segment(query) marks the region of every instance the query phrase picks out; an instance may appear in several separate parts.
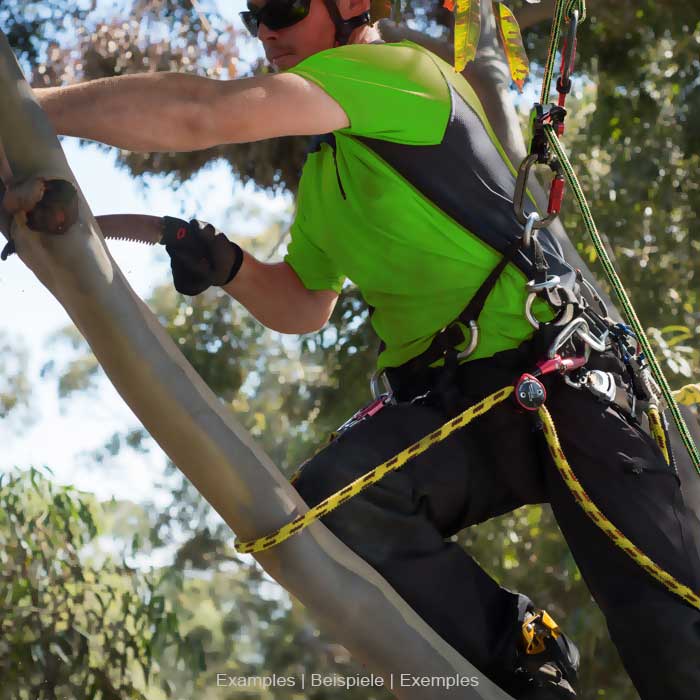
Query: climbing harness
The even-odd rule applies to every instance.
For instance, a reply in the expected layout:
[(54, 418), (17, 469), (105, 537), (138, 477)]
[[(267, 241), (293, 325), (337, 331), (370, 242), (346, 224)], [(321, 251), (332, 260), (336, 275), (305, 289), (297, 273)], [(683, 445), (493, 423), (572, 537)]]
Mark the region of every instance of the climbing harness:
[[(658, 387), (658, 404), (664, 403), (669, 409), (687, 451), (696, 470), (700, 475), (700, 453), (695, 445), (668, 383), (641, 324), (600, 237), (580, 184), (558, 138), (563, 133), (565, 112), (556, 118), (551, 117), (553, 109), (564, 108), (565, 100), (571, 86), (570, 76), (574, 65), (578, 24), (586, 18), (585, 0), (557, 0), (552, 27), (540, 101), (535, 107), (533, 142), (538, 157), (546, 158), (548, 150), (542, 143), (547, 143), (554, 155), (548, 162), (562, 171), (573, 192), (582, 215), (583, 220), (608, 279), (622, 305), (624, 313), (630, 323), (631, 331), (639, 344), (646, 367), (640, 370), (643, 382), (653, 388)], [(563, 21), (569, 22), (569, 30), (562, 58), (562, 69), (557, 85), (559, 100), (558, 105), (548, 105), (549, 95), (556, 52), (559, 45)], [(557, 175), (550, 191), (550, 215), (552, 198), (558, 199)], [(526, 178), (529, 167), (527, 157), (521, 166), (522, 177)]]
[[(513, 242), (459, 317), (437, 334), (427, 350), (401, 367), (412, 371), (444, 361), (446, 369), (472, 353), (479, 339), (478, 318), (487, 297), (506, 265), (523, 249), (530, 254), (535, 277), (527, 284), (525, 315), (536, 330), (542, 332), (544, 325), (533, 316), (532, 307), (537, 296), (545, 299), (556, 313), (547, 326), (556, 332), (543, 359), (516, 380), (463, 411), (438, 428), (270, 534), (257, 539), (234, 544), (239, 553), (261, 552), (281, 543), (376, 482), (512, 396), (520, 409), (537, 414), (553, 462), (583, 512), (627, 555), (670, 591), (700, 610), (700, 592), (694, 592), (656, 564), (609, 521), (587, 495), (565, 457), (546, 403), (547, 393), (541, 377), (557, 372), (570, 387), (589, 390), (595, 397), (608, 403), (616, 403), (621, 390), (611, 372), (587, 368), (592, 350), (599, 354), (612, 350), (625, 368), (630, 414), (636, 420), (641, 403), (645, 405), (652, 434), (667, 464), (677, 473), (668, 438), (668, 426), (661, 408), (664, 402), (671, 411), (685, 446), (700, 474), (700, 458), (675, 402), (692, 403), (700, 398), (700, 384), (690, 385), (672, 393), (601, 241), (583, 193), (557, 137), (563, 133), (566, 113), (564, 103), (571, 86), (578, 23), (585, 18), (585, 0), (557, 0), (541, 99), (534, 112), (531, 152), (521, 165), (516, 182), (514, 205), (517, 219), (525, 226), (523, 236)], [(562, 171), (575, 194), (586, 225), (610, 281), (622, 303), (631, 325), (612, 323), (602, 300), (577, 270), (576, 280), (598, 307), (598, 312), (581, 295), (562, 285), (560, 276), (550, 274), (537, 234), (559, 213), (564, 189)], [(542, 219), (537, 212), (525, 213), (525, 195), (529, 172), (535, 164), (546, 164), (554, 171), (547, 216)], [(521, 629), (527, 653), (542, 651), (546, 635), (556, 638), (559, 628), (544, 610), (526, 617)], [(391, 385), (383, 371), (372, 376), (373, 402), (353, 416), (336, 431), (335, 436), (380, 411), (394, 400)], [(557, 88), (560, 94), (559, 104), (546, 106), (555, 54), (565, 13), (569, 26)], [(466, 329), (471, 334), (466, 349), (457, 352), (456, 347), (467, 340)]]

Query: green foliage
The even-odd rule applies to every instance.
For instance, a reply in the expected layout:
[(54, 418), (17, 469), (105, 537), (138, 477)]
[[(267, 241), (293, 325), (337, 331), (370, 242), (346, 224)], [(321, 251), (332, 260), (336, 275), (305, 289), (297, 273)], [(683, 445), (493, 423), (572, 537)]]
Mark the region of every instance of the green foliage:
[[(157, 660), (167, 651), (173, 653), (189, 665), (193, 656), (201, 656), (201, 645), (189, 635), (181, 633), (179, 622), (170, 603), (173, 578), (167, 570), (163, 576), (146, 575), (99, 553), (107, 543), (98, 539), (100, 511), (93, 498), (70, 487), (56, 485), (46, 473), (33, 468), (25, 472), (14, 472), (0, 476), (0, 675), (3, 679), (0, 698), (16, 700), (50, 700), (60, 697), (90, 700), (101, 698), (153, 698), (170, 696), (145, 694), (150, 684), (159, 677)], [(167, 584), (171, 587), (168, 597), (162, 594)]]

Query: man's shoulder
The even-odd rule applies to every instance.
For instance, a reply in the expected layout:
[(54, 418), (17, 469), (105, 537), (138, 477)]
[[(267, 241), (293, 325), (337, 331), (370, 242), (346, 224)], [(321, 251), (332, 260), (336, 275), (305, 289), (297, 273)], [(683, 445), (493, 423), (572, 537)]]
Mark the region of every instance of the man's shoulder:
[(402, 97), (401, 102), (407, 107), (413, 106), (420, 110), (419, 103), (449, 103), (449, 82), (443, 71), (440, 59), (425, 48), (408, 40), (394, 43), (378, 42), (346, 45), (325, 50), (309, 56), (289, 70), (301, 76), (316, 82), (333, 94), (336, 85), (339, 97), (347, 92), (345, 101), (339, 100), (344, 107), (349, 107), (346, 98), (357, 99), (361, 93), (365, 99), (372, 99), (375, 108), (380, 109), (387, 100), (390, 106), (399, 106), (392, 103), (395, 97)]
[(317, 70), (322, 66), (329, 71), (342, 71), (351, 75), (359, 71), (366, 74), (371, 71), (387, 76), (392, 74), (405, 81), (423, 81), (427, 78), (434, 78), (442, 73), (441, 60), (427, 49), (407, 39), (399, 42), (391, 42), (378, 41), (340, 46), (322, 51), (305, 58), (289, 71), (302, 74), (307, 69)]

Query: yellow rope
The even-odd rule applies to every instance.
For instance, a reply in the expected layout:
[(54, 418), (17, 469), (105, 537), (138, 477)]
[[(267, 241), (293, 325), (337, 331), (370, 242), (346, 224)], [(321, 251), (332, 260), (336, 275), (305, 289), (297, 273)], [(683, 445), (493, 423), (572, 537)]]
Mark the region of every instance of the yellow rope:
[(550, 414), (546, 407), (542, 406), (538, 411), (542, 423), (545, 436), (550, 452), (559, 472), (580, 506), (599, 528), (605, 532), (612, 541), (645, 570), (660, 582), (671, 592), (681, 597), (695, 607), (700, 609), (700, 596), (678, 581), (670, 574), (662, 569), (637, 547), (619, 530), (613, 525), (591, 500), (574, 474), (564, 455)]
[(670, 456), (666, 439), (666, 435), (662, 425), (660, 414), (656, 407), (650, 407), (647, 413), (651, 432), (659, 447), (665, 459), (666, 463), (670, 465)]
[[(666, 433), (663, 427), (659, 410), (653, 406), (647, 412), (651, 432), (659, 447), (666, 461), (670, 466), (670, 455), (666, 437)], [(700, 384), (689, 384), (671, 393), (678, 404), (688, 405), (700, 404)]]
[(492, 394), (444, 424), (439, 428), (359, 478), (274, 532), (261, 538), (245, 542), (236, 542), (235, 547), (236, 551), (242, 553), (260, 552), (278, 544), (307, 527), (311, 523), (334, 509), (367, 487), (377, 482), (387, 473), (399, 469), (414, 457), (424, 452), (433, 445), (443, 440), (453, 432), (465, 426), (473, 420), (510, 396), (515, 391), (511, 385)]

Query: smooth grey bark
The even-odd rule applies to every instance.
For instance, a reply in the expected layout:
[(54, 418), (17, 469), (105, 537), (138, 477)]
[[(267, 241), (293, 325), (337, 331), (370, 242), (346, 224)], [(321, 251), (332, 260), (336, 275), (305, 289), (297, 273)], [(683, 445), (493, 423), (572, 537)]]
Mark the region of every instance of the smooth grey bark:
[[(491, 126), (512, 163), (517, 168), (528, 153), (510, 91), (511, 76), (500, 41), (492, 4), (487, 0), (481, 0), (481, 33), (475, 60), (468, 64), (463, 74), (478, 95)], [(379, 24), (381, 34), (386, 41), (397, 41), (407, 39), (424, 46), (451, 64), (454, 58), (453, 45), (445, 40), (437, 39), (387, 20), (381, 20)], [(581, 270), (586, 279), (591, 283), (606, 303), (611, 317), (622, 320), (607, 293), (603, 291), (598, 281), (571, 241), (560, 221), (556, 219), (549, 227), (561, 246), (568, 262)], [(520, 10), (521, 27), (529, 26), (552, 16), (554, 1), (549, 0), (537, 5), (527, 5)], [(547, 211), (548, 193), (532, 175), (529, 181), (529, 188), (536, 201), (540, 212)]]
[[(135, 294), (110, 255), (90, 209), (80, 193), (79, 220), (63, 236), (48, 236), (28, 229), (15, 216), (10, 229), (19, 256), (63, 306), (88, 343), (110, 380), (155, 440), (242, 540), (265, 535), (307, 509), (304, 503), (275, 466), (193, 370), (143, 301)], [(255, 557), (269, 574), (307, 606), (324, 630), (348, 649), (354, 658), (388, 681), (404, 673), (421, 676), (479, 676), (479, 687), (442, 688), (438, 686), (395, 688), (395, 696), (409, 700), (440, 700), (447, 698), (502, 700), (509, 698), (435, 633), (374, 569), (351, 551), (319, 522), (282, 544)], [(4, 36), (0, 32), (0, 139), (15, 177), (26, 180), (38, 177), (64, 179), (78, 187), (47, 119), (35, 101)]]

